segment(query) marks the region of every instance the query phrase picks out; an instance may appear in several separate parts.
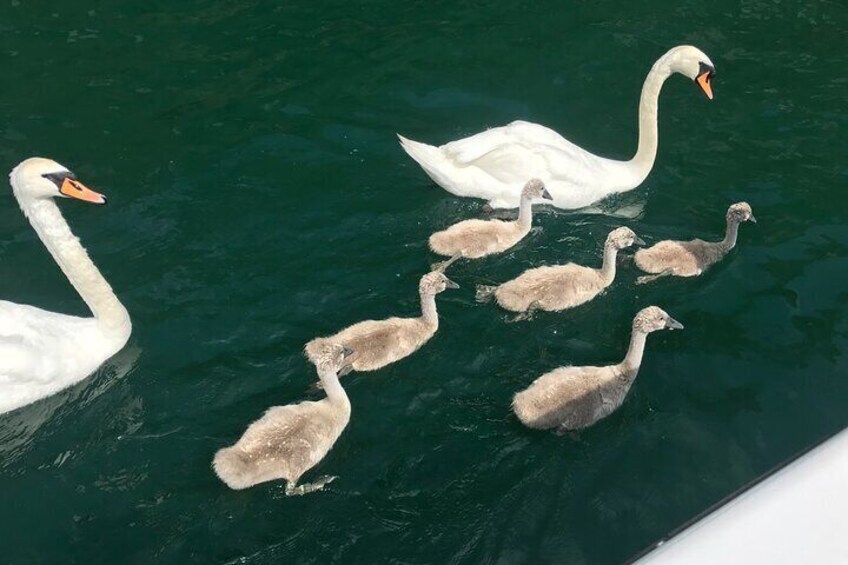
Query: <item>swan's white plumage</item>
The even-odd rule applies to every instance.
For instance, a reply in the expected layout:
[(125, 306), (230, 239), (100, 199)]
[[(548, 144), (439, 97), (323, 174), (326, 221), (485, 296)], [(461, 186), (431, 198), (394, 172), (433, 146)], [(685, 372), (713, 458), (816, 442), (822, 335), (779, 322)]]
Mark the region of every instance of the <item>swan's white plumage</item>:
[(704, 53), (692, 46), (679, 46), (670, 50), (655, 63), (644, 83), (639, 110), (640, 134), (638, 151), (630, 161), (619, 161), (597, 156), (572, 143), (550, 128), (525, 121), (515, 121), (505, 126), (495, 128), (437, 147), (399, 137), (404, 150), (416, 161), (435, 182), (450, 192), (459, 196), (486, 198), (494, 209), (518, 207), (521, 188), (526, 178), (539, 177), (552, 194), (554, 206), (567, 209), (581, 208), (612, 194), (632, 189), (642, 183), (653, 166), (657, 145), (657, 104), (662, 83), (675, 71), (695, 80), (703, 65), (713, 69), (712, 63)]
[(74, 384), (89, 375), (124, 346), (131, 332), (131, 323), (127, 313), (62, 218), (51, 198), (59, 196), (58, 189), (41, 175), (52, 173), (68, 173), (67, 169), (48, 159), (33, 158), (23, 162), (13, 170), (10, 179), (16, 197), (23, 211), (49, 251), (96, 316), (91, 318), (84, 318), (46, 311), (32, 306), (0, 301), (0, 413), (13, 410), (55, 393)]

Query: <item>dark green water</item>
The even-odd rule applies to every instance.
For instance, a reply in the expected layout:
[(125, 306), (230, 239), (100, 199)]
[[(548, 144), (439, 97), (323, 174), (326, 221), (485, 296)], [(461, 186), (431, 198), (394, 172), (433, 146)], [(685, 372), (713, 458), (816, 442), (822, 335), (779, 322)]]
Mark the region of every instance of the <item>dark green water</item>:
[[(134, 317), (134, 334), (127, 348), (91, 379), (48, 400), (0, 418), (0, 561), (12, 563), (619, 563), (724, 497), (848, 423), (848, 219), (846, 7), (841, 2), (736, 1), (632, 2), (287, 2), (76, 2), (60, 8), (55, 3), (6, 0), (0, 6), (0, 170), (34, 154), (53, 157), (111, 198), (107, 209), (62, 201), (65, 215)], [(455, 221), (480, 214), (480, 202), (456, 199), (433, 185), (397, 145), (394, 132), (437, 144), (520, 118), (548, 124), (585, 148), (618, 158), (635, 150), (636, 105), (643, 78), (656, 58), (676, 43), (694, 43), (709, 54), (719, 70), (712, 104), (681, 76), (667, 82), (661, 101), (659, 157), (650, 178), (622, 201), (644, 211), (627, 224), (646, 237), (719, 237), (728, 203), (750, 201), (760, 224), (742, 226), (738, 250), (706, 276), (635, 288), (633, 267), (625, 267), (608, 293), (581, 309), (508, 326), (500, 310), (474, 303), (474, 284), (506, 280), (530, 266), (571, 260), (596, 265), (605, 233), (623, 221), (609, 216), (546, 212), (537, 217), (543, 231), (504, 256), (455, 266), (452, 275), (464, 288), (440, 296), (441, 330), (421, 352), (378, 373), (347, 378), (353, 420), (335, 448), (310, 476), (339, 475), (326, 492), (290, 500), (276, 483), (232, 493), (209, 470), (214, 450), (233, 442), (268, 406), (301, 400), (314, 375), (299, 350), (307, 340), (365, 318), (415, 314), (417, 280), (433, 259), (425, 249), (427, 235)], [(524, 430), (507, 409), (512, 395), (553, 366), (615, 362), (625, 353), (632, 314), (647, 304), (659, 304), (687, 325), (684, 332), (654, 334), (633, 392), (619, 412), (588, 431), (567, 438)], [(9, 189), (0, 191), (0, 297), (69, 313), (86, 312), (18, 210)]]

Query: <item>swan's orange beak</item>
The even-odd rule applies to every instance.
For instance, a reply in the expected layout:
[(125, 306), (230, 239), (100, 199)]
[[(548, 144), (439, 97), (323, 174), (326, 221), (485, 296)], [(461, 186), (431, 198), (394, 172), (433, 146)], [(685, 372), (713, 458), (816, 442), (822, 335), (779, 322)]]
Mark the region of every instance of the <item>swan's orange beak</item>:
[(77, 180), (68, 178), (65, 178), (60, 188), (60, 193), (65, 196), (91, 203), (102, 205), (108, 203), (105, 195), (96, 192), (90, 189)]
[(710, 70), (706, 70), (696, 77), (696, 81), (707, 97), (711, 100), (713, 99), (713, 94), (711, 84), (711, 80), (714, 72)]

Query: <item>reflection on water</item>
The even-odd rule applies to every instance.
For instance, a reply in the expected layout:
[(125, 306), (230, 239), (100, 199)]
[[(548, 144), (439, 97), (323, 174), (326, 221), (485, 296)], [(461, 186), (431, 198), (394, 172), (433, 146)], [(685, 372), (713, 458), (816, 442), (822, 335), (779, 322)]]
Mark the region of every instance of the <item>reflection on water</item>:
[[(33, 442), (47, 440), (51, 434), (50, 429), (41, 430), (45, 425), (52, 430), (61, 428), (66, 418), (72, 418), (73, 414), (86, 409), (133, 372), (137, 368), (142, 349), (131, 340), (130, 344), (108, 361), (93, 374), (75, 385), (47, 398), (7, 414), (0, 415), (0, 468), (12, 469), (16, 461), (25, 455)], [(63, 453), (57, 457), (55, 464), (60, 467), (69, 454)]]

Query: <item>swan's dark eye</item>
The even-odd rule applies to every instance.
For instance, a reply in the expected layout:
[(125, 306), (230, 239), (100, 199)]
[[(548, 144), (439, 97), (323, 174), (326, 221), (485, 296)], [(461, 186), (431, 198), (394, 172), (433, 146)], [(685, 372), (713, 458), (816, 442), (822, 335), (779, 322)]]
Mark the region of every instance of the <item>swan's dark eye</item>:
[(703, 62), (699, 62), (699, 71), (697, 76), (701, 76), (707, 73), (707, 79), (710, 80), (715, 76), (715, 68)]
[[(76, 176), (72, 172), (68, 171), (61, 171), (63, 172), (52, 173), (48, 173), (41, 176), (47, 179), (54, 183), (59, 189), (66, 179), (76, 180)], [(79, 188), (75, 186), (75, 188)]]

